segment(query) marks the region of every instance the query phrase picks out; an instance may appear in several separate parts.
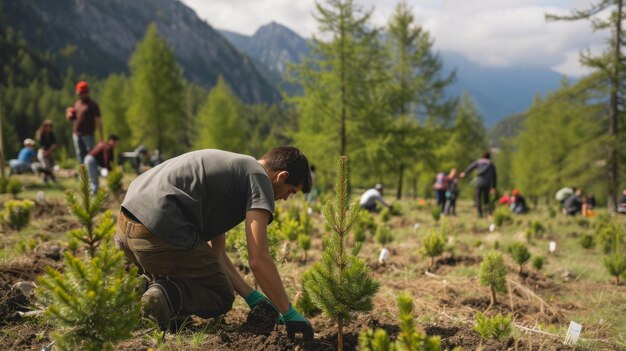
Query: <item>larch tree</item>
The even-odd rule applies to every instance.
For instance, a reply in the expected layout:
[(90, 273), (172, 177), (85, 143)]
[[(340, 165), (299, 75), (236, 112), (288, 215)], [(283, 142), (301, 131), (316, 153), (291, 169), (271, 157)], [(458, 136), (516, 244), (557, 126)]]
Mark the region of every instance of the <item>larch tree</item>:
[(128, 122), (132, 127), (132, 144), (142, 144), (151, 149), (155, 148), (166, 154), (173, 155), (183, 151), (181, 141), (181, 125), (184, 121), (183, 94), (184, 82), (181, 69), (176, 62), (172, 51), (164, 40), (158, 34), (157, 27), (154, 23), (149, 26), (145, 37), (138, 45), (130, 60), (131, 80), (131, 100), (127, 112)]
[(371, 11), (364, 11), (351, 0), (328, 0), (323, 4), (317, 3), (315, 17), (319, 24), (320, 33), (326, 40), (314, 37), (312, 41), (312, 55), (290, 71), (290, 80), (302, 87), (304, 95), (290, 99), (300, 116), (299, 129), (294, 135), (295, 142), (302, 150), (319, 164), (318, 180), (329, 184), (332, 180), (332, 166), (337, 155), (346, 155), (352, 144), (360, 142), (357, 138), (349, 139), (356, 127), (357, 122), (366, 118), (365, 115), (372, 116), (372, 106), (377, 103), (371, 101), (370, 91), (376, 82), (372, 72), (380, 72), (371, 67), (380, 64), (380, 60), (374, 58), (380, 55), (377, 31), (371, 29), (370, 21)]
[(123, 75), (111, 74), (105, 81), (99, 98), (99, 102), (101, 109), (101, 113), (106, 119), (103, 124), (105, 137), (111, 134), (115, 134), (120, 137), (121, 149), (131, 149), (135, 146), (131, 142), (131, 130), (126, 119), (126, 112), (129, 104), (128, 93), (130, 87), (127, 79)]
[(386, 46), (388, 57), (389, 86), (388, 100), (395, 122), (391, 125), (395, 152), (391, 160), (398, 173), (397, 198), (401, 197), (406, 165), (413, 160), (427, 157), (434, 149), (433, 141), (438, 139), (429, 135), (429, 130), (420, 125), (419, 120), (447, 121), (453, 111), (456, 101), (446, 97), (444, 89), (455, 81), (455, 71), (444, 75), (442, 61), (433, 50), (433, 42), (428, 31), (416, 24), (411, 8), (403, 0), (398, 3), (388, 24), (387, 31), (388, 36)]
[(198, 132), (195, 144), (195, 148), (214, 148), (237, 152), (245, 152), (247, 141), (246, 135), (247, 125), (241, 115), (241, 103), (231, 91), (222, 77), (220, 76), (216, 85), (210, 92), (204, 105), (201, 107), (197, 117), (197, 126)]
[(617, 210), (617, 200), (619, 180), (619, 165), (624, 156), (621, 152), (626, 141), (620, 128), (624, 121), (623, 105), (626, 92), (623, 81), (626, 77), (626, 71), (624, 54), (622, 50), (624, 45), (622, 23), (624, 16), (624, 0), (598, 0), (591, 4), (587, 10), (573, 10), (569, 16), (561, 16), (550, 14), (545, 15), (547, 20), (563, 20), (567, 21), (586, 20), (591, 21), (593, 31), (604, 30), (609, 30), (611, 34), (604, 52), (596, 56), (592, 55), (589, 51), (581, 53), (581, 63), (599, 73), (605, 84), (609, 89), (602, 98), (607, 106), (606, 134), (608, 137), (604, 146), (607, 154), (605, 166), (607, 185), (608, 204), (611, 209)]

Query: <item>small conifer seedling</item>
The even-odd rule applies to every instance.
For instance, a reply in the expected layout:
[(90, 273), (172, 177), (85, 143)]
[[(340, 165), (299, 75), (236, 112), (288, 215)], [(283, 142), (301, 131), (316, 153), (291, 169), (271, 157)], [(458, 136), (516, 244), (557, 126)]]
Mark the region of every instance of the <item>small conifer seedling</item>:
[(531, 255), (528, 249), (525, 244), (518, 242), (514, 242), (511, 246), (509, 250), (514, 260), (519, 266), (518, 274), (522, 274), (522, 269), (523, 265), (530, 259)]
[(19, 180), (10, 178), (6, 186), (6, 192), (10, 194), (11, 194), (13, 199), (17, 199), (17, 198), (19, 194), (22, 190), (23, 186), (21, 182)]
[(89, 190), (89, 184), (84, 167), (81, 173), (81, 193), (77, 196), (73, 194), (67, 196), (72, 212), (84, 227), (81, 231), (73, 231), (68, 234), (70, 241), (78, 239), (89, 245), (89, 254), (84, 257), (76, 256), (69, 250), (64, 253), (65, 268), (62, 273), (50, 267), (46, 267), (46, 273), (39, 278), (38, 297), (48, 306), (45, 315), (57, 329), (53, 336), (55, 346), (62, 350), (111, 350), (116, 342), (130, 337), (140, 318), (140, 305), (138, 293), (139, 282), (137, 278), (137, 268), (125, 269), (126, 261), (124, 253), (118, 249), (112, 241), (113, 230), (113, 217), (109, 211), (97, 222), (95, 217), (102, 209), (105, 192), (94, 195)]
[(536, 270), (540, 270), (543, 268), (544, 262), (544, 258), (541, 256), (533, 256), (532, 261), (531, 260), (532, 265)]
[(506, 267), (502, 256), (499, 252), (495, 252), (488, 253), (484, 258), (480, 266), (479, 281), (482, 286), (489, 286), (491, 294), (490, 307), (496, 303), (496, 292), (506, 292)]
[(430, 337), (416, 328), (414, 318), (412, 313), (413, 309), (413, 302), (409, 293), (403, 293), (398, 296), (397, 300), (399, 311), (399, 325), (400, 331), (395, 341), (392, 341), (385, 330), (381, 329), (373, 330), (370, 329), (359, 334), (359, 350), (366, 351), (399, 351), (403, 350), (436, 351), (441, 351), (440, 337), (436, 336)]
[(108, 191), (116, 198), (117, 198), (122, 188), (123, 173), (121, 167), (114, 167), (108, 174), (106, 179)]
[(511, 334), (512, 329), (511, 325), (512, 319), (510, 315), (508, 316), (497, 315), (491, 318), (486, 316), (480, 312), (476, 312), (476, 324), (473, 329), (478, 332), (484, 340), (495, 339), (503, 339), (507, 337)]
[(4, 208), (1, 214), (0, 219), (0, 223), (4, 224), (11, 228), (16, 230), (20, 230), (28, 225), (30, 221), (30, 209), (34, 206), (34, 202), (30, 200), (10, 200), (5, 203)]
[(432, 230), (427, 236), (422, 239), (420, 252), (425, 256), (430, 258), (429, 270), (433, 268), (436, 257), (442, 254), (445, 248), (446, 241), (442, 235)]
[(388, 244), (393, 241), (393, 237), (391, 233), (391, 229), (386, 225), (382, 224), (377, 227), (375, 237), (376, 242), (377, 242), (384, 247)]
[(298, 237), (298, 242), (302, 251), (303, 255), (302, 256), (302, 262), (305, 263), (307, 262), (307, 252), (310, 248), (311, 246), (311, 238), (309, 235), (305, 234), (299, 234)]
[(93, 257), (97, 248), (105, 237), (114, 226), (114, 222), (110, 212), (106, 214), (103, 220), (96, 227), (95, 218), (102, 209), (107, 193), (101, 189), (94, 196), (90, 189), (90, 185), (86, 168), (82, 165), (79, 170), (80, 184), (79, 193), (70, 192), (66, 193), (66, 200), (69, 206), (70, 211), (79, 221), (82, 227), (71, 231), (67, 235), (80, 241), (86, 246), (91, 257)]
[(361, 244), (357, 242), (353, 247), (349, 249), (347, 237), (351, 229), (358, 224), (359, 215), (358, 204), (348, 206), (348, 183), (349, 179), (348, 160), (347, 156), (341, 156), (338, 161), (335, 197), (334, 203), (329, 201), (324, 207), (323, 212), (328, 225), (333, 230), (324, 237), (325, 248), (321, 259), (302, 275), (304, 288), (315, 305), (327, 316), (337, 321), (338, 329), (338, 350), (343, 351), (343, 330), (344, 322), (359, 312), (366, 312), (372, 309), (372, 300), (374, 295), (378, 290), (380, 284), (370, 277), (370, 271), (364, 260), (357, 256), (361, 248)]

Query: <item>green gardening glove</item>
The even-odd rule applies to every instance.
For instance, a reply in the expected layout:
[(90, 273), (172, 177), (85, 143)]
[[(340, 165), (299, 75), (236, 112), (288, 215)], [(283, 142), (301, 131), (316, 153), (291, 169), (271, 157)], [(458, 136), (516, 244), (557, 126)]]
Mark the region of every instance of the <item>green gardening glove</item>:
[(286, 313), (282, 314), (281, 318), (284, 322), (287, 329), (287, 335), (291, 340), (295, 340), (296, 333), (302, 333), (302, 341), (312, 341), (314, 336), (314, 332), (310, 323), (307, 319), (294, 309), (292, 304), (289, 309)]
[(275, 308), (274, 306), (269, 299), (257, 290), (253, 290), (246, 298), (245, 296), (245, 301), (251, 309), (263, 301), (269, 304), (273, 307)]

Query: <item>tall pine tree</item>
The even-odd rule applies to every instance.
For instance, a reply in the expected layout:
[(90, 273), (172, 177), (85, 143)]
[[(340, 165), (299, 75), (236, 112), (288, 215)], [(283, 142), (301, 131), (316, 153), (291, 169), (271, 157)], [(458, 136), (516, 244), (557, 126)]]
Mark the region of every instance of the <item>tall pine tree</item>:
[(129, 100), (129, 96), (128, 92), (130, 88), (127, 78), (121, 75), (111, 74), (105, 81), (99, 99), (102, 115), (107, 117), (104, 126), (105, 136), (115, 134), (120, 137), (121, 146), (121, 150), (132, 149), (134, 145), (131, 142), (131, 130), (127, 122), (126, 116), (126, 112), (128, 108)]
[(241, 115), (241, 103), (231, 91), (220, 75), (216, 86), (210, 92), (205, 103), (200, 110), (197, 117), (198, 127), (197, 139), (194, 145), (198, 148), (214, 148), (236, 152), (245, 152), (247, 141), (246, 135), (247, 125)]
[(184, 151), (181, 141), (182, 129), (181, 125), (184, 121), (183, 79), (181, 70), (177, 64), (172, 51), (164, 40), (158, 35), (157, 26), (153, 23), (149, 26), (145, 37), (138, 45), (130, 60), (131, 78), (131, 94), (132, 98), (128, 110), (128, 123), (133, 126), (132, 131), (132, 144), (143, 144), (149, 148), (157, 148), (163, 153), (172, 155)]

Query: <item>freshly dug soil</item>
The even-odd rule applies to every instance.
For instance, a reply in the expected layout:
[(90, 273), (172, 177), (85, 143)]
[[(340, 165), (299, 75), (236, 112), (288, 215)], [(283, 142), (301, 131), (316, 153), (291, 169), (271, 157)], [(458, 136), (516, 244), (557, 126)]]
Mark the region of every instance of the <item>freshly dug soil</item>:
[(28, 310), (29, 299), (18, 289), (11, 289), (11, 285), (5, 282), (0, 282), (0, 326), (11, 324), (21, 320), (21, 319), (17, 312), (20, 311), (24, 312)]
[(51, 218), (53, 217), (69, 215), (69, 211), (67, 206), (64, 202), (58, 201), (47, 201), (37, 204), (31, 210), (31, 214), (34, 219), (45, 218)]

